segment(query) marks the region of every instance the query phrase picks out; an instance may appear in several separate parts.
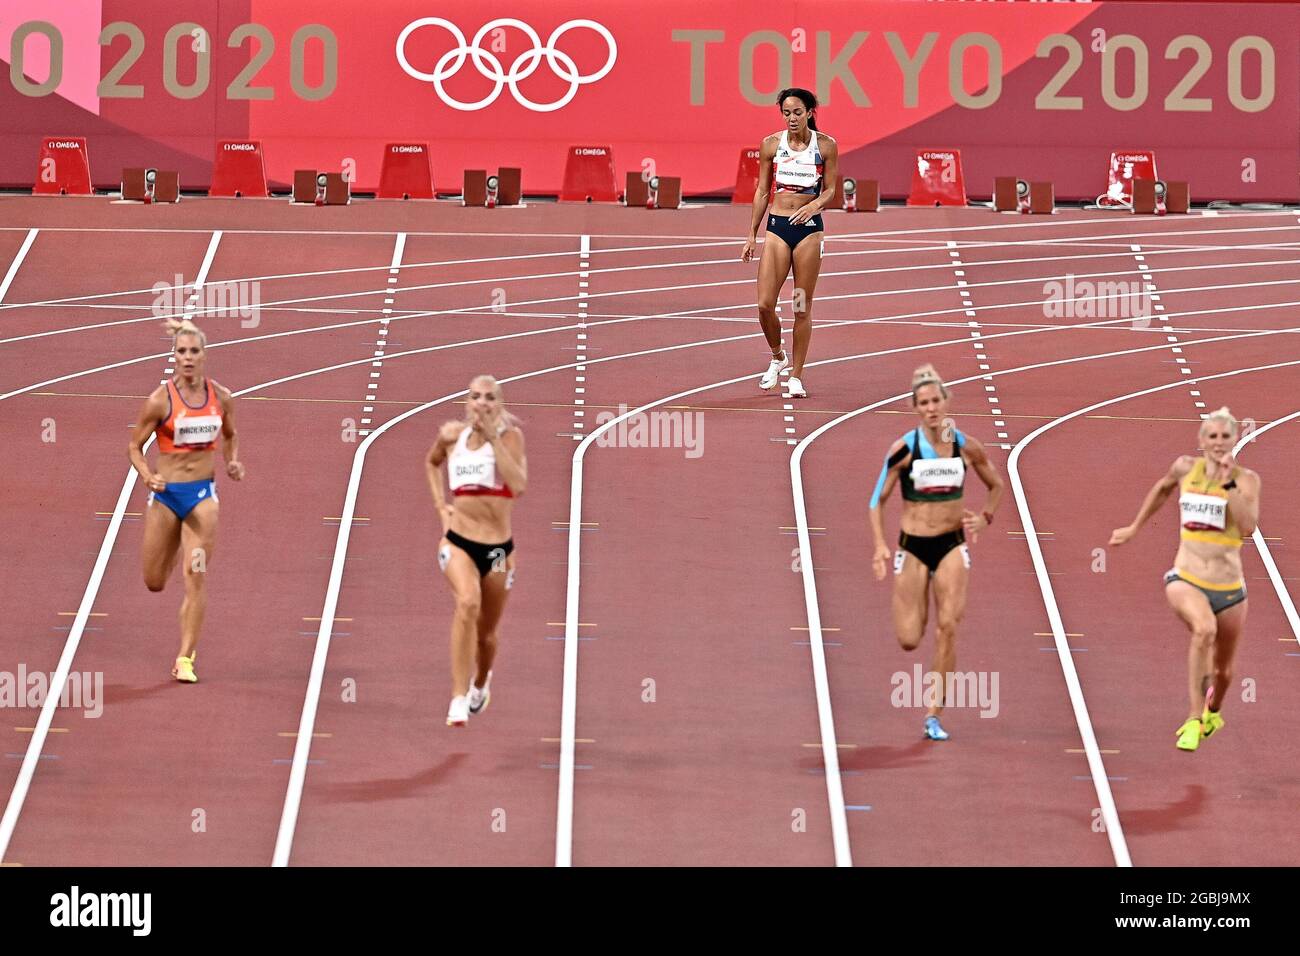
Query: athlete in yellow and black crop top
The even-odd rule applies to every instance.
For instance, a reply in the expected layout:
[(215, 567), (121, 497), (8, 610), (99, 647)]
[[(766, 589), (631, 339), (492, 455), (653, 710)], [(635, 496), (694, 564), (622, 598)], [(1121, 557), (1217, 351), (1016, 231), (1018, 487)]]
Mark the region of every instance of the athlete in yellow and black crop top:
[(1144, 522), (1179, 488), (1180, 544), (1173, 568), (1164, 575), (1167, 600), (1192, 634), (1189, 662), (1190, 715), (1177, 732), (1177, 748), (1190, 751), (1224, 725), (1219, 708), (1225, 700), (1233, 663), (1248, 607), (1240, 553), (1244, 535), (1253, 533), (1259, 512), (1260, 481), (1257, 474), (1236, 464), (1233, 451), (1237, 438), (1237, 423), (1225, 407), (1208, 416), (1199, 429), (1203, 456), (1181, 456), (1149, 491), (1132, 525), (1114, 530), (1110, 544), (1121, 545), (1130, 540)]

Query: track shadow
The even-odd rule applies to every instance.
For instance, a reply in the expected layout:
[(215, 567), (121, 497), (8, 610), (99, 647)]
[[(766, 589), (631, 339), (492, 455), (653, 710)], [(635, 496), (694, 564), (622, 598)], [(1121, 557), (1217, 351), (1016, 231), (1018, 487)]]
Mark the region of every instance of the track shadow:
[(468, 753), (455, 753), (449, 755), (437, 764), (425, 770), (405, 778), (385, 778), (345, 783), (328, 784), (319, 788), (326, 800), (332, 802), (370, 802), (393, 799), (399, 799), (419, 794), (445, 782), (447, 776), (468, 759)]
[(1147, 835), (1191, 828), (1195, 818), (1207, 809), (1207, 788), (1200, 784), (1188, 784), (1181, 798), (1160, 808), (1130, 810), (1126, 809), (1120, 812), (1121, 825), (1126, 834), (1137, 835)]
[[(922, 761), (927, 751), (936, 745), (932, 742), (922, 740), (905, 747), (878, 746), (870, 747), (862, 747), (840, 751), (839, 762), (841, 771), (860, 771), (900, 769), (916, 765)], [(818, 770), (823, 768), (823, 761), (818, 756), (801, 764), (806, 769)]]
[(103, 696), (105, 705), (129, 702), (136, 700), (148, 699), (177, 685), (175, 680), (165, 680), (156, 684), (143, 686), (134, 686), (122, 684), (105, 684)]

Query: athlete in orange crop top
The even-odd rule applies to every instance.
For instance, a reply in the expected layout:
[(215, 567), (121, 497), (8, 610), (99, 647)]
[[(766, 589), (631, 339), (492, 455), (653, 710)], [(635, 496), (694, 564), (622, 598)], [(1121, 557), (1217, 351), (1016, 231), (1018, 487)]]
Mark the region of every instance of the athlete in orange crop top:
[[(505, 407), (501, 386), (490, 375), (474, 378), (467, 393), (465, 420), (445, 423), (426, 458), (427, 478), (444, 533), (438, 549), (438, 563), (451, 588), (456, 602), (451, 632), (451, 669), (453, 694), (446, 721), (448, 726), (465, 726), (470, 715), (480, 713), (490, 701), (489, 685), (498, 646), (497, 629), (514, 580), (515, 561), (510, 519), (515, 499), (526, 491), (527, 471), (523, 433)], [(445, 466), (454, 504), (446, 501), (441, 467)]]
[[(237, 481), (244, 477), (244, 467), (238, 458), (239, 443), (234, 421), (234, 403), (231, 392), (205, 375), (205, 336), (192, 322), (171, 320), (166, 326), (172, 334), (176, 370), (170, 380), (153, 391), (144, 404), (127, 448), (130, 461), (150, 491), (146, 512), (142, 550), (144, 578), (149, 591), (162, 592), (182, 552), (186, 594), (180, 609), (181, 641), (172, 676), (182, 682), (195, 683), (194, 660), (207, 603), (206, 574), (213, 555), (218, 518), (218, 503), (214, 473), (214, 457), (218, 439), (222, 440), (227, 476)], [(151, 468), (143, 452), (152, 435), (159, 445), (157, 472)]]
[(1258, 520), (1261, 482), (1257, 473), (1237, 465), (1233, 453), (1238, 433), (1237, 422), (1225, 406), (1207, 417), (1200, 426), (1201, 456), (1181, 456), (1149, 491), (1132, 525), (1114, 531), (1109, 544), (1120, 546), (1132, 538), (1143, 523), (1161, 507), (1176, 488), (1180, 488), (1180, 545), (1173, 567), (1164, 577), (1167, 600), (1192, 634), (1188, 660), (1190, 715), (1177, 732), (1177, 748), (1191, 751), (1225, 724), (1219, 710), (1226, 700), (1234, 660), (1248, 610), (1240, 551), (1244, 536), (1252, 534)]
[(742, 262), (750, 262), (756, 247), (758, 229), (766, 216), (767, 230), (759, 267), (758, 304), (760, 324), (771, 351), (771, 363), (758, 382), (761, 389), (769, 390), (777, 384), (781, 372), (792, 366), (782, 344), (782, 329), (776, 310), (780, 290), (793, 266), (794, 293), (792, 298), (794, 358), (787, 391), (791, 397), (808, 397), (801, 378), (811, 339), (811, 304), (821, 266), (821, 244), (825, 232), (820, 214), (835, 197), (838, 171), (838, 154), (835, 140), (818, 130), (815, 118), (817, 99), (811, 91), (793, 87), (779, 92), (777, 102), (785, 121), (785, 130), (765, 137), (760, 148), (759, 177), (753, 203), (751, 227), (741, 255)]

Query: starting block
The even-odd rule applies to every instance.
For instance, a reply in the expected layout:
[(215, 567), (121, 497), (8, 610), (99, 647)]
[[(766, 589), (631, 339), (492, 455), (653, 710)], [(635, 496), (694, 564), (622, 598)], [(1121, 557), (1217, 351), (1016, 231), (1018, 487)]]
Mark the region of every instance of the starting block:
[(1050, 215), (1055, 213), (1054, 186), (1051, 181), (1029, 182), (1028, 201), (1027, 208), (1022, 208), (1020, 212), (1027, 212), (1033, 214), (1045, 214)]
[(879, 188), (877, 180), (857, 180), (851, 177), (839, 176), (837, 180), (835, 195), (831, 202), (827, 205), (826, 209), (838, 209), (848, 212), (864, 211), (875, 212), (879, 210)]
[(260, 141), (240, 140), (236, 141), (224, 140), (217, 143), (211, 186), (209, 190), (209, 197), (234, 197), (250, 196), (265, 197), (269, 195), (265, 173), (264, 160)]
[(646, 180), (641, 172), (628, 172), (626, 176), (626, 188), (624, 194), (624, 202), (628, 207), (643, 206), (648, 209), (678, 209), (681, 205), (681, 177), (654, 176)]
[(484, 170), (465, 170), (463, 179), (462, 202), (463, 206), (472, 206), (492, 208), (498, 206), (520, 205), (521, 193), (521, 170), (517, 168), (500, 168), (496, 175), (490, 175)]
[(1133, 191), (1132, 213), (1162, 215), (1167, 213), (1186, 214), (1190, 206), (1189, 185), (1185, 182), (1167, 182), (1160, 180), (1134, 179), (1132, 183)]
[(435, 199), (430, 151), (427, 143), (390, 143), (385, 145), (377, 197), (383, 199)]
[(42, 138), (41, 143), (37, 177), (33, 189), (33, 195), (77, 195), (88, 196), (93, 194), (88, 161), (87, 141), (85, 137), (69, 137), (47, 136)]
[(162, 171), (152, 168), (125, 168), (122, 173), (121, 194), (123, 200), (142, 202), (146, 204), (155, 203), (174, 203), (179, 201), (178, 173), (174, 171)]
[(731, 201), (734, 204), (747, 204), (753, 202), (757, 188), (759, 173), (760, 150), (749, 148), (741, 150), (738, 166), (736, 180)]
[(908, 206), (963, 206), (967, 203), (961, 162), (960, 151), (955, 149), (917, 150), (910, 191), (907, 201)]
[(565, 170), (563, 184), (558, 201), (594, 202), (617, 202), (619, 197), (612, 148), (608, 146), (578, 146), (569, 147)]
[(1134, 202), (1133, 182), (1139, 179), (1154, 181), (1158, 179), (1155, 152), (1148, 150), (1113, 151), (1110, 159), (1107, 192), (1097, 200), (1097, 205), (1106, 208), (1127, 208), (1132, 206)]
[(291, 202), (296, 203), (321, 205), (350, 205), (350, 184), (341, 173), (327, 173), (314, 170), (295, 170)]
[(1166, 187), (1165, 203), (1167, 208), (1167, 212), (1173, 214), (1188, 214), (1191, 205), (1189, 183), (1185, 181), (1169, 181), (1165, 183)]
[(1030, 186), (1028, 182), (1013, 176), (1001, 176), (995, 178), (995, 183), (993, 195), (993, 207), (996, 212), (1017, 212), (1024, 211), (1028, 207)]
[(844, 203), (843, 207), (846, 212), (862, 211), (867, 212), (878, 212), (880, 208), (880, 191), (878, 181), (870, 179), (858, 181), (852, 178), (846, 178), (843, 185), (844, 197)]

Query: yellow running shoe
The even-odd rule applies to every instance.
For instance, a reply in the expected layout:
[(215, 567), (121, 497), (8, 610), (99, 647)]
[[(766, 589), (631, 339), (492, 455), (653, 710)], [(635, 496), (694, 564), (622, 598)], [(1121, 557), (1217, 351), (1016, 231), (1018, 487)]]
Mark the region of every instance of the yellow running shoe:
[(1201, 721), (1197, 718), (1189, 718), (1177, 731), (1177, 748), (1188, 751), (1196, 751), (1201, 738)]
[(194, 659), (191, 657), (186, 657), (182, 656), (177, 658), (171, 675), (179, 682), (196, 683), (198, 679), (194, 671)]
[(1203, 713), (1201, 720), (1202, 728), (1201, 734), (1203, 738), (1207, 738), (1223, 727), (1225, 722), (1220, 713), (1211, 711), (1207, 708)]

